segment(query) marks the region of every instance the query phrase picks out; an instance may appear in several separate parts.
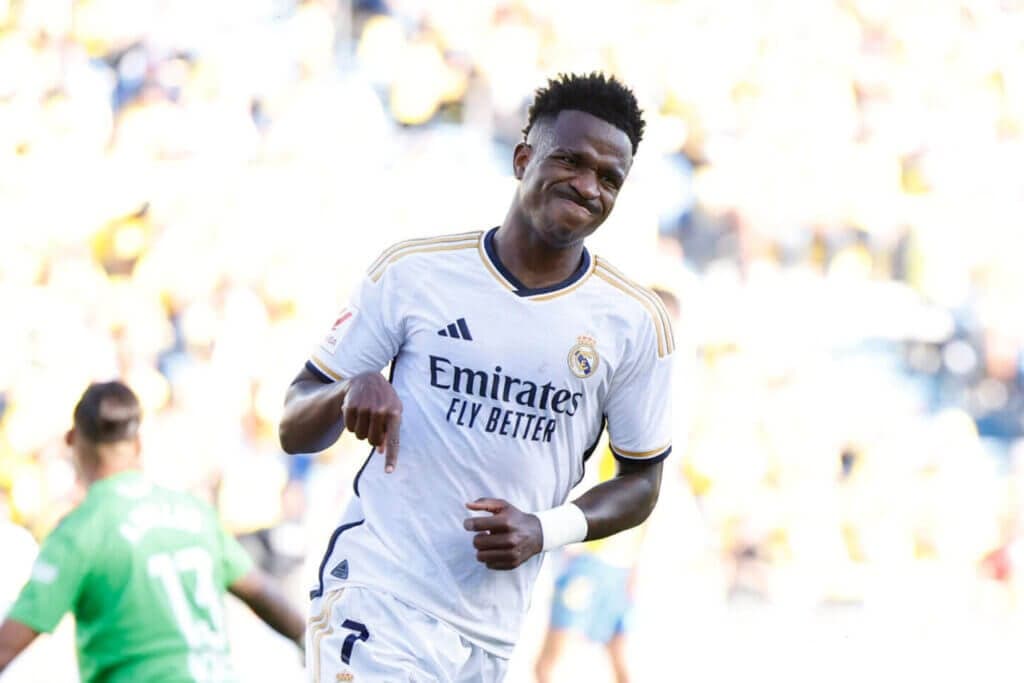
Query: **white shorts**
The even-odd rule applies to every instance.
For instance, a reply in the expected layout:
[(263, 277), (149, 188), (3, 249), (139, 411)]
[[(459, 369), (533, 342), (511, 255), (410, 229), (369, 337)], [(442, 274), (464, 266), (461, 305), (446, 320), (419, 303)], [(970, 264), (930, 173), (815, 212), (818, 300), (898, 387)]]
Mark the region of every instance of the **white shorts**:
[(469, 642), (450, 626), (384, 592), (362, 587), (347, 587), (330, 592), (312, 600), (306, 639), (307, 669), (312, 683), (490, 683), (500, 683), (506, 674), (508, 661)]

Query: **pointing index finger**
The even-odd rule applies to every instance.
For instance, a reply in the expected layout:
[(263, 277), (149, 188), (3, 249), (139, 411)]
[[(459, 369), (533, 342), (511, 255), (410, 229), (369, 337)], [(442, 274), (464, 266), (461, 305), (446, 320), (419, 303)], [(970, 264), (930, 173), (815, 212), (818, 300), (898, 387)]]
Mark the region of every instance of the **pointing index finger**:
[(400, 432), (401, 414), (395, 411), (388, 420), (386, 427), (384, 443), (382, 450), (385, 455), (385, 473), (391, 473), (396, 469), (400, 445)]

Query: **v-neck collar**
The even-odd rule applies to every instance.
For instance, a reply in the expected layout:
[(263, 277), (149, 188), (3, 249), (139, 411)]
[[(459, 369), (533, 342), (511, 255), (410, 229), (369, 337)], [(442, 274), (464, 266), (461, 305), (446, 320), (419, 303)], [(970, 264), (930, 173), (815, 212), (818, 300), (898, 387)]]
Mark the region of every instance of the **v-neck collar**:
[(584, 247), (579, 266), (567, 279), (555, 284), (538, 288), (527, 287), (502, 263), (497, 254), (494, 244), (494, 237), (499, 228), (495, 227), (485, 233), (482, 238), (483, 247), (481, 255), (493, 269), (492, 273), (499, 277), (518, 297), (531, 297), (548, 294), (554, 294), (575, 286), (593, 270), (593, 261), (588, 250)]

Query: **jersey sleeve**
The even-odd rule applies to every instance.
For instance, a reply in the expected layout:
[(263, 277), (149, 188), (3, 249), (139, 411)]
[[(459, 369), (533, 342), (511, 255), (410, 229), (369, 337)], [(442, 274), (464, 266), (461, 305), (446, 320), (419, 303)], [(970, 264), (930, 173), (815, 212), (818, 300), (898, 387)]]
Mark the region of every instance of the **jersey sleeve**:
[(89, 570), (88, 559), (93, 553), (81, 551), (74, 542), (74, 535), (65, 523), (58, 526), (44, 542), (34, 565), (29, 578), (7, 616), (38, 632), (52, 632), (66, 613), (74, 608)]
[(652, 323), (642, 327), (632, 354), (615, 373), (612, 379), (606, 409), (610, 448), (617, 460), (657, 462), (668, 456), (672, 447), (673, 419), (672, 402), (673, 352), (658, 345), (658, 331)]
[(225, 589), (232, 585), (250, 571), (254, 565), (253, 561), (247, 552), (228, 531), (218, 524), (218, 530), (222, 573)]
[(312, 352), (306, 367), (325, 382), (332, 382), (366, 372), (379, 372), (397, 355), (404, 336), (403, 317), (401, 313), (400, 287), (396, 280), (400, 277), (395, 268), (390, 268), (378, 275), (367, 275), (356, 288), (347, 305), (338, 315), (331, 328)]

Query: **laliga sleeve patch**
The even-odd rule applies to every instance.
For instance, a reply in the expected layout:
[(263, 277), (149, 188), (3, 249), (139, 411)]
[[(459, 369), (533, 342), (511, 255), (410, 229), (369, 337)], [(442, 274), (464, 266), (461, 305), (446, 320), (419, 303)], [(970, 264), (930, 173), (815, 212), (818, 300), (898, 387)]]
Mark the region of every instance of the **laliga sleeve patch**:
[(330, 354), (335, 352), (340, 342), (351, 327), (357, 315), (357, 311), (350, 307), (342, 310), (321, 343), (321, 348)]
[(31, 577), (33, 581), (48, 585), (53, 583), (57, 578), (59, 574), (58, 568), (42, 560), (37, 560), (32, 569)]

